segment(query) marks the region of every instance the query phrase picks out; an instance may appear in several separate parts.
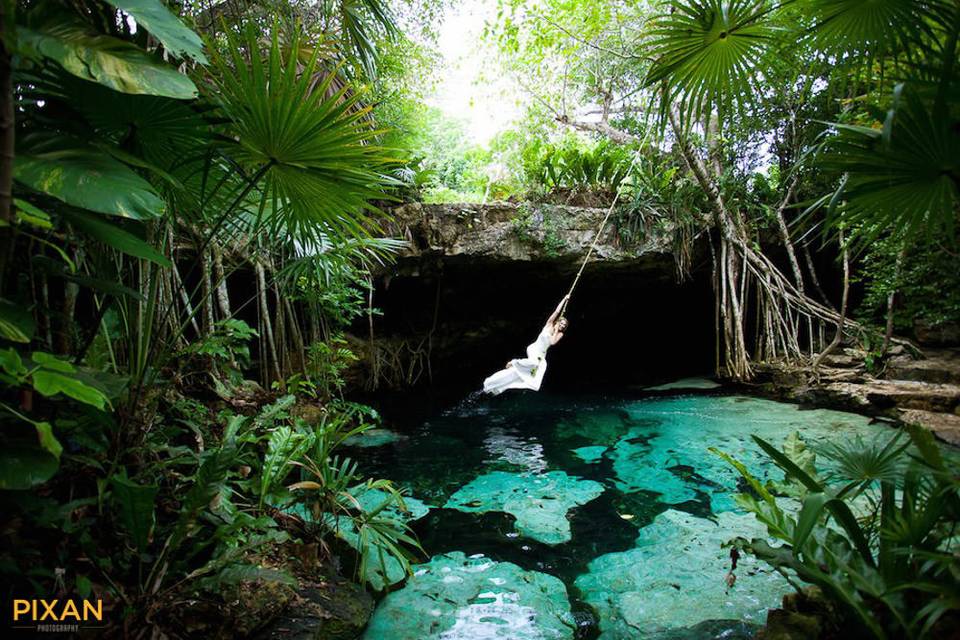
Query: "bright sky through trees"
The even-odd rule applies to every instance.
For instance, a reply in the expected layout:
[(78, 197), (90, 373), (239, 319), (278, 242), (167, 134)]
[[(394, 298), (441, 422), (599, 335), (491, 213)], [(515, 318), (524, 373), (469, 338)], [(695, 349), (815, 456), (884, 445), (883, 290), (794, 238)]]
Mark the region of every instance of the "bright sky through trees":
[(495, 17), (497, 6), (495, 0), (468, 0), (447, 8), (439, 31), (438, 45), (443, 58), (442, 67), (437, 74), (438, 80), (432, 95), (426, 100), (449, 116), (464, 121), (470, 142), (485, 144), (497, 133), (507, 128), (522, 112), (519, 102), (522, 96), (519, 87), (502, 73), (493, 50), (481, 41), (485, 22)]

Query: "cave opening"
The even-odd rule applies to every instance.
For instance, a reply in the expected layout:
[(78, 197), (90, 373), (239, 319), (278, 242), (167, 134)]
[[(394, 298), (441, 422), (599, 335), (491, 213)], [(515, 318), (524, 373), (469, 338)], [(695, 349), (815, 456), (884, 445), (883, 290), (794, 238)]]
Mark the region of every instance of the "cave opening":
[[(380, 312), (373, 326), (377, 340), (410, 340), (429, 351), (430, 363), (416, 383), (437, 392), (458, 393), (480, 388), (483, 378), (505, 365), (509, 359), (520, 357), (571, 284), (578, 264), (488, 260), (447, 256), (441, 259), (400, 260), (394, 273), (378, 280), (373, 303)], [(670, 254), (654, 254), (628, 262), (599, 262), (591, 264), (581, 279), (567, 313), (571, 325), (564, 339), (550, 351), (543, 390), (618, 391), (680, 377), (712, 374), (715, 354), (714, 305), (708, 264), (700, 264), (687, 279), (678, 282)]]

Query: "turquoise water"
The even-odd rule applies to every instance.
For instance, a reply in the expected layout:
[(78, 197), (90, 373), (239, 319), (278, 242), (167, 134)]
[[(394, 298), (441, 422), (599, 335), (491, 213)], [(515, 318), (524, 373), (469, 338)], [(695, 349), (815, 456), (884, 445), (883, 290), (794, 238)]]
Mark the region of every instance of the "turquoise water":
[(392, 479), (431, 509), (411, 523), (427, 554), (406, 584), (381, 600), (366, 636), (369, 640), (519, 638), (749, 638), (790, 588), (782, 577), (748, 558), (741, 559), (735, 585), (728, 587), (729, 553), (721, 544), (735, 536), (756, 537), (765, 534), (751, 516), (739, 512), (731, 497), (744, 488), (735, 471), (707, 449), (713, 446), (740, 459), (761, 479), (782, 480), (782, 476), (761, 454), (749, 435), (756, 434), (779, 446), (795, 430), (812, 447), (832, 439), (885, 437), (890, 429), (853, 414), (823, 410), (803, 410), (794, 405), (712, 391), (669, 390), (644, 397), (550, 395), (526, 393), (475, 399), (403, 429), (402, 438), (379, 438), (385, 443), (353, 450), (365, 473)]

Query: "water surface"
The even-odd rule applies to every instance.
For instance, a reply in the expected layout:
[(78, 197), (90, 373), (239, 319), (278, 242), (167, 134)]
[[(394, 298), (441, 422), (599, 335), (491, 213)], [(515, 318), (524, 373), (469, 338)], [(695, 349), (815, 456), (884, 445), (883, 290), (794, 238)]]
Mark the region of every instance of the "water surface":
[[(366, 474), (390, 478), (431, 507), (429, 514), (412, 524), (433, 564), (424, 564), (409, 585), (379, 604), (372, 628), (378, 639), (430, 637), (470, 640), (481, 638), (748, 638), (789, 588), (783, 578), (748, 558), (741, 560), (734, 587), (726, 586), (730, 551), (721, 545), (734, 536), (763, 536), (763, 528), (736, 507), (732, 496), (744, 488), (736, 472), (708, 449), (713, 446), (743, 461), (760, 479), (783, 479), (749, 436), (757, 434), (778, 446), (794, 431), (811, 447), (835, 439), (884, 437), (889, 429), (858, 415), (826, 410), (804, 410), (795, 405), (725, 393), (721, 390), (672, 390), (640, 396), (556, 395), (520, 392), (495, 398), (474, 398), (402, 429), (404, 437), (353, 451)], [(523, 590), (531, 584), (539, 585), (536, 595)], [(532, 571), (553, 576), (532, 579)]]

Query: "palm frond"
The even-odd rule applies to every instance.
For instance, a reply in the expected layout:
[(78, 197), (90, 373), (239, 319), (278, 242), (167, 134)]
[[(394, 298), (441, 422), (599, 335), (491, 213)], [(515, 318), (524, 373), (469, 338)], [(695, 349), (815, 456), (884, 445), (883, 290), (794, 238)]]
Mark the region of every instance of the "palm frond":
[(812, 17), (814, 22), (809, 32), (813, 43), (819, 48), (835, 54), (867, 55), (872, 58), (878, 55), (889, 55), (901, 51), (909, 54), (911, 47), (933, 33), (932, 27), (949, 7), (941, 1), (901, 0), (802, 0), (798, 9), (805, 15)]
[(365, 237), (376, 227), (373, 217), (378, 210), (370, 203), (395, 181), (388, 174), (392, 160), (386, 151), (372, 143), (378, 134), (366, 117), (369, 107), (356, 108), (360, 94), (347, 92), (347, 85), (331, 94), (327, 91), (337, 73), (328, 70), (320, 83), (315, 82), (320, 66), (316, 53), (306, 64), (292, 53), (300, 49), (297, 35), (281, 49), (278, 29), (274, 29), (268, 51), (261, 53), (257, 33), (251, 26), (244, 38), (232, 37), (230, 57), (216, 56), (213, 63), (219, 72), (218, 85), (223, 110), (231, 122), (230, 134), (235, 143), (228, 152), (253, 175), (262, 174), (260, 213), (268, 209), (267, 226), (274, 235), (284, 232), (304, 240), (314, 240), (322, 233), (347, 237)]
[(675, 102), (688, 120), (698, 117), (708, 117), (715, 110), (724, 111), (741, 106), (752, 93), (754, 81), (759, 71), (758, 60), (773, 41), (778, 29), (774, 23), (769, 3), (755, 0), (689, 0), (669, 2), (670, 11), (654, 21), (650, 35), (654, 62), (645, 80), (647, 86), (665, 83), (664, 108), (671, 108)]
[(949, 118), (937, 118), (932, 111), (914, 92), (902, 88), (895, 93), (895, 100), (882, 129), (855, 126), (833, 125), (837, 134), (827, 144), (828, 151), (820, 157), (821, 168), (844, 173), (848, 176), (839, 199), (847, 203), (828, 214), (834, 224), (841, 215), (845, 224), (856, 232), (856, 242), (863, 246), (893, 228), (905, 236), (954, 237), (960, 192), (960, 133)]

